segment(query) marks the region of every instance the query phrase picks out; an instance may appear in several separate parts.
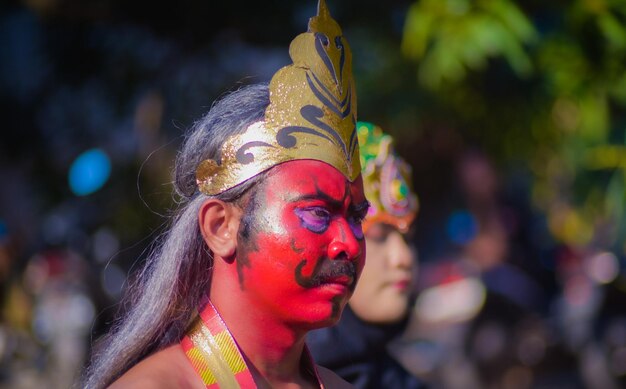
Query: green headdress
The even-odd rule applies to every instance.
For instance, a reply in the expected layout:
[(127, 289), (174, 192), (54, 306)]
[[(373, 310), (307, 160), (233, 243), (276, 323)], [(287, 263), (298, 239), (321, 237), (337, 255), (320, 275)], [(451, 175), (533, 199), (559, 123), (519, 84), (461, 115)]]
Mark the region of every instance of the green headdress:
[(366, 196), (370, 202), (371, 206), (364, 222), (364, 230), (375, 223), (384, 223), (392, 225), (403, 232), (407, 231), (416, 215), (418, 210), (418, 200), (411, 187), (411, 168), (395, 152), (393, 148), (393, 138), (389, 135), (384, 133), (380, 127), (368, 122), (357, 122), (357, 130), (360, 147), (360, 157), (364, 187)]

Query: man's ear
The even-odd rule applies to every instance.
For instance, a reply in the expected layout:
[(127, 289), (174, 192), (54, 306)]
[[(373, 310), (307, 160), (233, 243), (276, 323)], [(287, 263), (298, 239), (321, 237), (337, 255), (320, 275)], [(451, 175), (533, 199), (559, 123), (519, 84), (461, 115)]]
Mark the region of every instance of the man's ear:
[(199, 211), (199, 226), (205, 241), (213, 254), (219, 256), (228, 260), (234, 256), (236, 252), (237, 242), (237, 234), (241, 217), (241, 210), (235, 206), (217, 199), (209, 199), (204, 202)]

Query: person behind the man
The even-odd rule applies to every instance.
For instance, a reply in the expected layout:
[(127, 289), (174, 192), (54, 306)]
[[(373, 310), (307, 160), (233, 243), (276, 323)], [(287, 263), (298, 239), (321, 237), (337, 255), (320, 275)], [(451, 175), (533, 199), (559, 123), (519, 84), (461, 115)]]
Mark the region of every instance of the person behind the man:
[(323, 0), (319, 3), (317, 16), (310, 19), (308, 32), (296, 36), (289, 49), (294, 64), (282, 68), (273, 77), (269, 86), (259, 85), (243, 88), (222, 99), (192, 128), (178, 156), (175, 171), (175, 185), (184, 202), (158, 249), (150, 256), (131, 297), (131, 309), (114, 328), (93, 359), (84, 386), (90, 388), (112, 387), (189, 388), (340, 388), (349, 385), (329, 370), (316, 366), (305, 345), (306, 332), (336, 323), (356, 284), (364, 263), (365, 247), (361, 223), (369, 206), (363, 192), (356, 127), (356, 99), (351, 72), (351, 53), (337, 23), (331, 17)]
[(422, 383), (403, 368), (387, 351), (388, 343), (403, 332), (411, 305), (411, 285), (414, 279), (416, 259), (406, 240), (406, 235), (417, 212), (418, 204), (416, 195), (412, 192), (410, 167), (394, 152), (392, 145), (393, 139), (377, 126), (366, 122), (357, 122), (357, 128), (359, 140), (363, 182), (366, 195), (371, 205), (363, 225), (367, 249), (367, 260), (357, 287), (338, 325), (310, 332), (307, 336), (307, 342), (314, 357), (319, 364), (331, 369), (358, 388), (400, 388), (407, 389), (423, 387)]

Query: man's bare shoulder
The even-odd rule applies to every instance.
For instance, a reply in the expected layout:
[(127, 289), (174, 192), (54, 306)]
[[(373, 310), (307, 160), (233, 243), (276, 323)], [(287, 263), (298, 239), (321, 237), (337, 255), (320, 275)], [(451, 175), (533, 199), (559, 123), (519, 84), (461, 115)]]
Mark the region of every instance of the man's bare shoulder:
[(181, 346), (177, 344), (166, 348), (156, 353), (149, 356), (133, 367), (124, 374), (109, 387), (113, 389), (132, 388), (177, 388), (186, 389), (205, 388), (200, 378), (189, 362)]
[(317, 365), (317, 370), (320, 377), (323, 383), (325, 388), (330, 389), (354, 389), (354, 386), (343, 379), (332, 371), (322, 366)]

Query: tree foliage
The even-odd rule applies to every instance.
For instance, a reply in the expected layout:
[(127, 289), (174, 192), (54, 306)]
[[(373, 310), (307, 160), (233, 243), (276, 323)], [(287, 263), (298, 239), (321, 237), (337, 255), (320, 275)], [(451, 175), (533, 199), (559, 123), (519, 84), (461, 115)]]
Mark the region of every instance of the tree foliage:
[(625, 188), (626, 172), (625, 118), (626, 98), (626, 3), (618, 0), (580, 0), (573, 2), (545, 2), (498, 0), (421, 0), (411, 5), (407, 13), (402, 45), (403, 54), (417, 64), (417, 80), (420, 86), (430, 91), (453, 115), (456, 123), (466, 123), (464, 130), (485, 147), (493, 151), (505, 165), (525, 160), (533, 177), (532, 191), (534, 203), (547, 213), (551, 232), (559, 241), (578, 246), (592, 245), (624, 249), (622, 238), (626, 232)]

